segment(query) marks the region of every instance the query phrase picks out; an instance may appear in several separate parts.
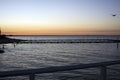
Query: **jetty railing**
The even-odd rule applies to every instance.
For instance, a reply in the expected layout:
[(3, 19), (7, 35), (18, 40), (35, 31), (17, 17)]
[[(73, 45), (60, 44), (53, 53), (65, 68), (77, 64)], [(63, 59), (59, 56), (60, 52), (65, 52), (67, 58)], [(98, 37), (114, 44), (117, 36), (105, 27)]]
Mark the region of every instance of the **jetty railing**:
[(109, 61), (96, 63), (82, 64), (75, 65), (65, 66), (50, 67), (45, 68), (35, 69), (20, 70), (10, 71), (2, 71), (0, 72), (0, 76), (1, 78), (4, 77), (21, 76), (29, 75), (29, 80), (35, 80), (35, 76), (36, 74), (49, 73), (58, 72), (63, 71), (67, 71), (80, 69), (95, 68), (99, 68), (100, 70), (100, 75), (99, 79), (102, 80), (107, 80), (107, 66), (113, 65), (120, 64), (120, 60), (115, 60), (117, 61)]

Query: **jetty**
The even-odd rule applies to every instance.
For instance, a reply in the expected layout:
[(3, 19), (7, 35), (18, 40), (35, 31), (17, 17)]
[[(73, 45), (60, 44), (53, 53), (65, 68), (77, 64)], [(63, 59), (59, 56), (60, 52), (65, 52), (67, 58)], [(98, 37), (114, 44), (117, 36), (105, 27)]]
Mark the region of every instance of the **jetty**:
[(24, 43), (25, 44), (29, 44), (32, 43), (30, 44), (35, 43), (120, 43), (120, 40), (106, 39), (46, 39), (48, 40), (44, 39), (46, 40), (22, 40), (16, 43), (20, 44)]

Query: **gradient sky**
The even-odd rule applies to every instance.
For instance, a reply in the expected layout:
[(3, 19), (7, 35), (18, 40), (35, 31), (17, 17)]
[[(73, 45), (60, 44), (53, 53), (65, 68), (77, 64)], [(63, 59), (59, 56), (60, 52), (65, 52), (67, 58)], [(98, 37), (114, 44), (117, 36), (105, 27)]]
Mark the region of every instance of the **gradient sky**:
[[(4, 34), (15, 35), (120, 35), (120, 0), (0, 0), (0, 25)], [(113, 14), (118, 14), (115, 17), (111, 16)]]

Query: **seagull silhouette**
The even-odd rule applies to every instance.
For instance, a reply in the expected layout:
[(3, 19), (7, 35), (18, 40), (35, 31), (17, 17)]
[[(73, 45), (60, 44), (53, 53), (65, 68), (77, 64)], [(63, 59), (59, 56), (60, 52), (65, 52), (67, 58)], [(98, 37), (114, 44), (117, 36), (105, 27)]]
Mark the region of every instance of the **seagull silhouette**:
[(112, 14), (113, 17), (118, 16), (116, 14)]

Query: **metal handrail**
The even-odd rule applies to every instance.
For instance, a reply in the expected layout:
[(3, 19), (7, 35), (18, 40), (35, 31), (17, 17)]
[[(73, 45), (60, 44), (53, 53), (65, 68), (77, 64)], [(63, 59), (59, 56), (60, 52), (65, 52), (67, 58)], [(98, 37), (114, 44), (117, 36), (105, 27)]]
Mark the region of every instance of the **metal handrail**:
[(113, 65), (120, 64), (120, 60), (115, 60), (117, 61), (109, 61), (96, 63), (82, 64), (73, 65), (65, 66), (61, 66), (51, 67), (36, 69), (30, 69), (22, 70), (8, 71), (0, 71), (0, 77), (7, 77), (16, 76), (20, 76), (29, 75), (29, 79), (31, 80), (35, 80), (35, 74), (50, 73), (64, 71), (75, 70), (79, 69), (94, 68), (99, 67), (100, 69), (100, 80), (106, 80), (107, 78), (106, 73), (107, 75), (107, 66)]

